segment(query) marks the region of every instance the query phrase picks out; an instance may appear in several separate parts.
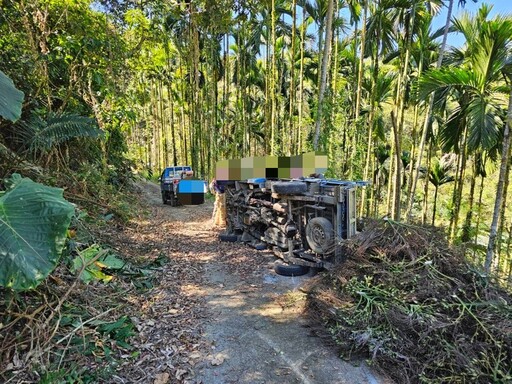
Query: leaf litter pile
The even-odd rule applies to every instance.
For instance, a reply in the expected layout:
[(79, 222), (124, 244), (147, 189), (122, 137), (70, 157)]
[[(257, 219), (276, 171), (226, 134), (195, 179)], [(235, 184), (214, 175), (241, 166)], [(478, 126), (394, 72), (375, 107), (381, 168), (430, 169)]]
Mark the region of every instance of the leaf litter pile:
[[(172, 231), (171, 224), (161, 224), (161, 230), (154, 230), (150, 223), (143, 221), (139, 224), (130, 224), (122, 231), (105, 228), (101, 236), (109, 241), (113, 247), (79, 244), (74, 252), (64, 257), (61, 264), (43, 284), (35, 290), (8, 297), (0, 304), (0, 382), (19, 383), (46, 383), (75, 382), (86, 383), (153, 383), (182, 382), (191, 369), (193, 358), (198, 356), (200, 334), (198, 327), (202, 315), (198, 297), (185, 291), (187, 284), (193, 284), (201, 267), (196, 260), (188, 260), (161, 238), (170, 235), (164, 229)], [(167, 253), (173, 253), (174, 257), (170, 260)]]
[(317, 277), (311, 286), (307, 301), (307, 314), (325, 326), (345, 357), (366, 356), (372, 364), (399, 383), (427, 382), (432, 383), (463, 382), (471, 383), (512, 382), (512, 297), (466, 263), (461, 252), (449, 246), (441, 232), (435, 229), (402, 224), (390, 221), (375, 221), (367, 224), (365, 230), (345, 245), (343, 251), (347, 260), (335, 269)]

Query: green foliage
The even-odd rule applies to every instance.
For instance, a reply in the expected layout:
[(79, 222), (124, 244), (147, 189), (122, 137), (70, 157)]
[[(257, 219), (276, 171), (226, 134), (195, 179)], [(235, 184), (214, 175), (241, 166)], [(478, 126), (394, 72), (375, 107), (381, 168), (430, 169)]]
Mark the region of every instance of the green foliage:
[(67, 230), (75, 208), (62, 197), (62, 189), (45, 186), (16, 174), (5, 181), (8, 190), (0, 194), (0, 285), (17, 290), (24, 290), (31, 289), (38, 285), (56, 266), (65, 243)]
[(429, 180), (434, 186), (438, 187), (444, 184), (454, 181), (454, 177), (450, 173), (455, 170), (455, 165), (448, 157), (444, 157), (441, 159), (435, 159), (433, 162), (429, 171)]
[(106, 169), (102, 169), (101, 164), (93, 164), (85, 162), (81, 164), (77, 164), (73, 162), (71, 165), (78, 168), (70, 175), (65, 175), (57, 174), (56, 177), (61, 178), (67, 183), (68, 191), (71, 201), (76, 196), (76, 201), (89, 211), (89, 214), (94, 217), (98, 216), (104, 218), (113, 213), (115, 219), (119, 222), (127, 222), (135, 213), (137, 206), (133, 204), (133, 196), (131, 195), (129, 182), (133, 177), (128, 167), (123, 174), (113, 166), (108, 165)]
[(128, 150), (125, 138), (119, 127), (117, 126), (111, 128), (106, 132), (107, 136), (105, 145), (105, 149), (107, 154), (107, 160), (109, 165), (108, 170), (108, 182), (116, 187), (121, 187), (126, 185), (129, 181), (133, 180), (132, 168), (136, 168), (134, 162), (126, 158), (126, 154)]
[(117, 357), (121, 350), (124, 353), (131, 351), (131, 356), (135, 358), (138, 354), (129, 343), (129, 339), (136, 334), (134, 325), (129, 317), (125, 315), (113, 320), (86, 320), (91, 315), (85, 311), (74, 308), (74, 313), (67, 312), (60, 321), (61, 331), (70, 328), (75, 330), (82, 329), (85, 331), (84, 335), (75, 335), (70, 338), (68, 353), (74, 353), (86, 356), (94, 356), (95, 361), (99, 364), (97, 369), (93, 370), (85, 370), (72, 364), (66, 368), (47, 372), (43, 376), (47, 381), (42, 382), (55, 383), (95, 383), (111, 377), (112, 365), (116, 364)]
[(169, 258), (165, 254), (161, 253), (156, 259), (142, 265), (136, 265), (129, 262), (120, 272), (119, 270), (120, 277), (129, 279), (139, 292), (142, 292), (147, 290), (153, 288), (154, 284), (155, 271), (161, 270), (164, 265), (169, 262)]
[(454, 22), (457, 31), (462, 33), (468, 42), (464, 50), (458, 51), (459, 59), (456, 66), (445, 67), (428, 71), (419, 80), (419, 98), (424, 99), (433, 92), (441, 92), (443, 96), (443, 109), (446, 110), (446, 98), (451, 95), (458, 105), (452, 111), (446, 125), (442, 127), (441, 135), (446, 149), (459, 151), (458, 145), (466, 128), (467, 132), (467, 149), (471, 152), (482, 148), (488, 150), (494, 147), (500, 138), (500, 131), (505, 123), (500, 119), (501, 109), (506, 107), (509, 90), (502, 87), (504, 80), (504, 73), (509, 66), (510, 46), (512, 31), (512, 19), (502, 16), (497, 16), (491, 20), (487, 20), (491, 8), (483, 4), (475, 18), (465, 14)]
[(24, 96), (23, 92), (19, 91), (14, 85), (11, 79), (4, 74), (4, 72), (0, 71), (0, 116), (8, 120), (15, 121), (19, 119), (21, 115), (21, 109)]
[(77, 251), (78, 255), (73, 260), (71, 269), (73, 273), (80, 273), (80, 279), (86, 283), (90, 283), (92, 281), (101, 281), (106, 283), (112, 280), (113, 276), (109, 271), (123, 269), (125, 262), (101, 247), (97, 245), (93, 245), (82, 251)]
[(46, 120), (36, 116), (28, 122), (21, 124), (17, 132), (22, 140), (23, 147), (32, 152), (47, 152), (55, 146), (75, 138), (100, 138), (104, 133), (98, 128), (95, 120), (87, 117), (70, 114), (61, 114), (59, 115), (51, 113)]
[[(116, 321), (112, 322), (98, 321), (94, 321), (90, 323), (97, 326), (96, 330), (104, 336), (114, 341), (118, 345), (123, 348), (129, 349), (133, 348), (128, 344), (128, 340), (130, 337), (135, 335), (134, 329), (134, 325), (128, 316), (123, 316)], [(105, 353), (107, 351), (104, 349)]]
[(102, 374), (99, 372), (89, 370), (91, 369), (76, 366), (75, 364), (71, 364), (71, 366), (67, 368), (62, 368), (55, 371), (48, 371), (43, 373), (38, 384), (92, 384), (97, 383), (101, 379), (108, 379), (112, 374)]

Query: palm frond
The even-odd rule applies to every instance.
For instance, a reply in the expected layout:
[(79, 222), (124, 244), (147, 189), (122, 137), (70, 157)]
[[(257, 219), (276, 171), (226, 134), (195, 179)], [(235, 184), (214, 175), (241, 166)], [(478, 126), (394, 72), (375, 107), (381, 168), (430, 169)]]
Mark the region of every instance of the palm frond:
[(484, 149), (490, 149), (495, 145), (499, 137), (499, 121), (498, 117), (500, 113), (499, 109), (485, 97), (475, 95), (468, 105), (467, 112), (468, 136), (468, 148), (471, 150), (475, 150), (481, 146)]
[(386, 129), (383, 113), (379, 110), (377, 110), (375, 114), (373, 132), (374, 136), (378, 138), (380, 140), (384, 142), (385, 141)]
[(383, 64), (388, 64), (395, 59), (400, 57), (400, 50), (396, 49), (397, 50), (392, 51), (385, 55), (382, 61), (383, 61)]
[(392, 96), (393, 88), (394, 83), (397, 77), (397, 72), (387, 72), (385, 75), (379, 74), (376, 85), (376, 99), (380, 105), (380, 103), (384, 103), (389, 100)]
[[(439, 38), (441, 38), (444, 34), (445, 26), (442, 26), (433, 32), (430, 36), (431, 39), (433, 40)], [(456, 30), (454, 26), (452, 24), (448, 29), (448, 33), (452, 33), (457, 31)]]
[(77, 138), (97, 138), (103, 135), (103, 131), (99, 129), (94, 119), (82, 116), (70, 114), (63, 114), (59, 115), (51, 114), (46, 120), (36, 117), (20, 126), (19, 135), (23, 142), (23, 146), (29, 151), (36, 151), (47, 152), (53, 147), (67, 141)]
[(453, 47), (445, 53), (442, 64), (445, 65), (449, 65), (454, 67), (462, 65), (464, 61), (465, 57), (465, 52), (462, 48)]
[(444, 184), (454, 181), (454, 177), (448, 173), (453, 171), (454, 166), (453, 166), (452, 162), (443, 161), (443, 157), (441, 160), (437, 159), (434, 160), (429, 171), (429, 180), (434, 186), (438, 187)]
[(463, 111), (459, 106), (453, 110), (448, 118), (445, 123), (440, 126), (439, 136), (439, 140), (441, 147), (443, 151), (453, 151), (457, 153), (459, 152), (459, 142), (463, 131), (462, 127)]
[(433, 92), (452, 87), (460, 87), (471, 88), (478, 90), (479, 81), (473, 72), (460, 68), (449, 67), (451, 68), (434, 69), (424, 73), (419, 80), (418, 93), (418, 97), (421, 101), (425, 99)]
[(507, 47), (510, 41), (512, 34), (512, 21), (498, 16), (493, 20), (484, 22), (481, 26), (478, 40), (475, 41), (471, 63), (474, 70), (477, 73), (487, 82), (495, 81), (501, 77), (501, 73), (506, 62), (509, 51)]

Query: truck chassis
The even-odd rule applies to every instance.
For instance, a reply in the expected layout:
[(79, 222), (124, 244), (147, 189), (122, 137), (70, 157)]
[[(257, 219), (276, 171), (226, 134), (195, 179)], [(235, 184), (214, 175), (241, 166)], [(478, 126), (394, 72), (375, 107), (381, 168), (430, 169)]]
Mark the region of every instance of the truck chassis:
[(329, 268), (343, 260), (339, 245), (342, 240), (352, 237), (356, 232), (356, 182), (315, 178), (302, 178), (294, 180), (274, 179), (251, 179), (244, 181), (230, 181), (224, 182), (226, 196), (227, 226), (226, 235), (253, 246), (258, 249), (270, 248), (274, 254), (289, 264), (296, 264), (316, 268)]

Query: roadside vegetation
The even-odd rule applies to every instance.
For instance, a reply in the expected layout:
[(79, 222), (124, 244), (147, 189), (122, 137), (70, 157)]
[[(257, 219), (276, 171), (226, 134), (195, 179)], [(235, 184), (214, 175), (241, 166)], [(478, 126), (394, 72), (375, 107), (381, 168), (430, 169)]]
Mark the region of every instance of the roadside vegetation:
[(362, 356), (371, 360), (372, 364), (398, 383), (505, 383), (512, 380), (512, 319), (511, 312), (512, 296), (464, 260), (463, 252), (449, 245), (444, 234), (436, 228), (410, 225), (388, 220), (368, 222), (360, 234), (343, 245), (343, 253), (347, 260), (336, 269), (324, 274), (313, 281), (307, 299), (307, 313), (320, 327), (320, 333), (329, 335), (339, 347), (344, 357), (348, 359)]
[[(104, 233), (126, 226), (143, 212), (138, 201), (137, 178), (155, 178), (166, 165), (189, 164), (201, 178), (212, 178), (216, 160), (249, 156), (289, 156), (312, 150), (329, 154), (328, 177), (372, 182), (359, 196), (360, 217), (389, 219), (395, 231), (384, 239), (390, 243), (406, 238), (406, 248), (428, 236), (418, 229), (406, 234), (400, 231), (427, 224), (437, 225), (435, 241), (413, 254), (389, 255), (385, 244), (367, 246), (365, 255), (356, 252), (353, 259), (373, 265), (375, 257), (392, 269), (381, 276), (394, 277), (399, 269), (414, 281), (430, 274), (445, 274), (448, 280), (433, 280), (427, 302), (419, 299), (412, 286), (402, 292), (395, 278), (376, 282), (382, 263), (366, 270), (352, 269), (356, 277), (335, 278), (343, 295), (356, 292), (358, 300), (348, 299), (356, 317), (381, 330), (397, 323), (371, 324), (375, 314), (395, 307), (398, 320), (447, 325), (436, 337), (449, 360), (460, 353), (458, 342), (478, 341), (466, 372), (439, 365), (419, 373), (413, 364), (395, 378), (400, 381), (412, 377), (442, 381), (448, 368), (457, 380), (470, 380), (479, 375), (491, 381), (510, 380), (510, 336), (495, 333), (493, 321), (510, 328), (509, 292), (512, 286), (512, 211), (510, 195), (510, 127), (512, 116), (512, 15), (492, 15), (490, 6), (482, 3), (477, 13), (461, 13), (467, 1), (381, 0), (377, 1), (291, 0), (254, 1), (4, 0), (0, 3), (0, 381), (6, 381), (30, 367), (29, 379), (50, 382), (94, 382), (110, 375), (112, 366), (139, 354), (128, 342), (138, 327), (119, 305), (125, 292), (145, 292), (168, 260), (163, 254), (141, 259), (113, 249)], [(364, 340), (356, 338), (348, 350), (366, 350), (371, 358), (401, 365), (407, 356), (379, 337)], [(337, 339), (351, 331), (336, 318), (323, 317)], [(436, 255), (449, 257), (455, 276), (436, 268)], [(94, 369), (85, 371), (69, 355), (95, 358)], [(445, 27), (434, 31), (433, 20), (444, 6), (448, 10)], [(461, 47), (448, 47), (447, 36), (459, 32), (467, 42)], [(365, 284), (375, 298), (361, 309), (360, 287)], [(404, 341), (400, 327), (386, 329), (394, 343)], [(406, 296), (412, 300), (398, 308), (395, 304)], [(396, 301), (381, 305), (381, 294)], [(421, 336), (427, 341), (433, 338), (429, 328)], [(387, 348), (368, 347), (369, 340)], [(482, 361), (482, 351), (494, 351)]]

